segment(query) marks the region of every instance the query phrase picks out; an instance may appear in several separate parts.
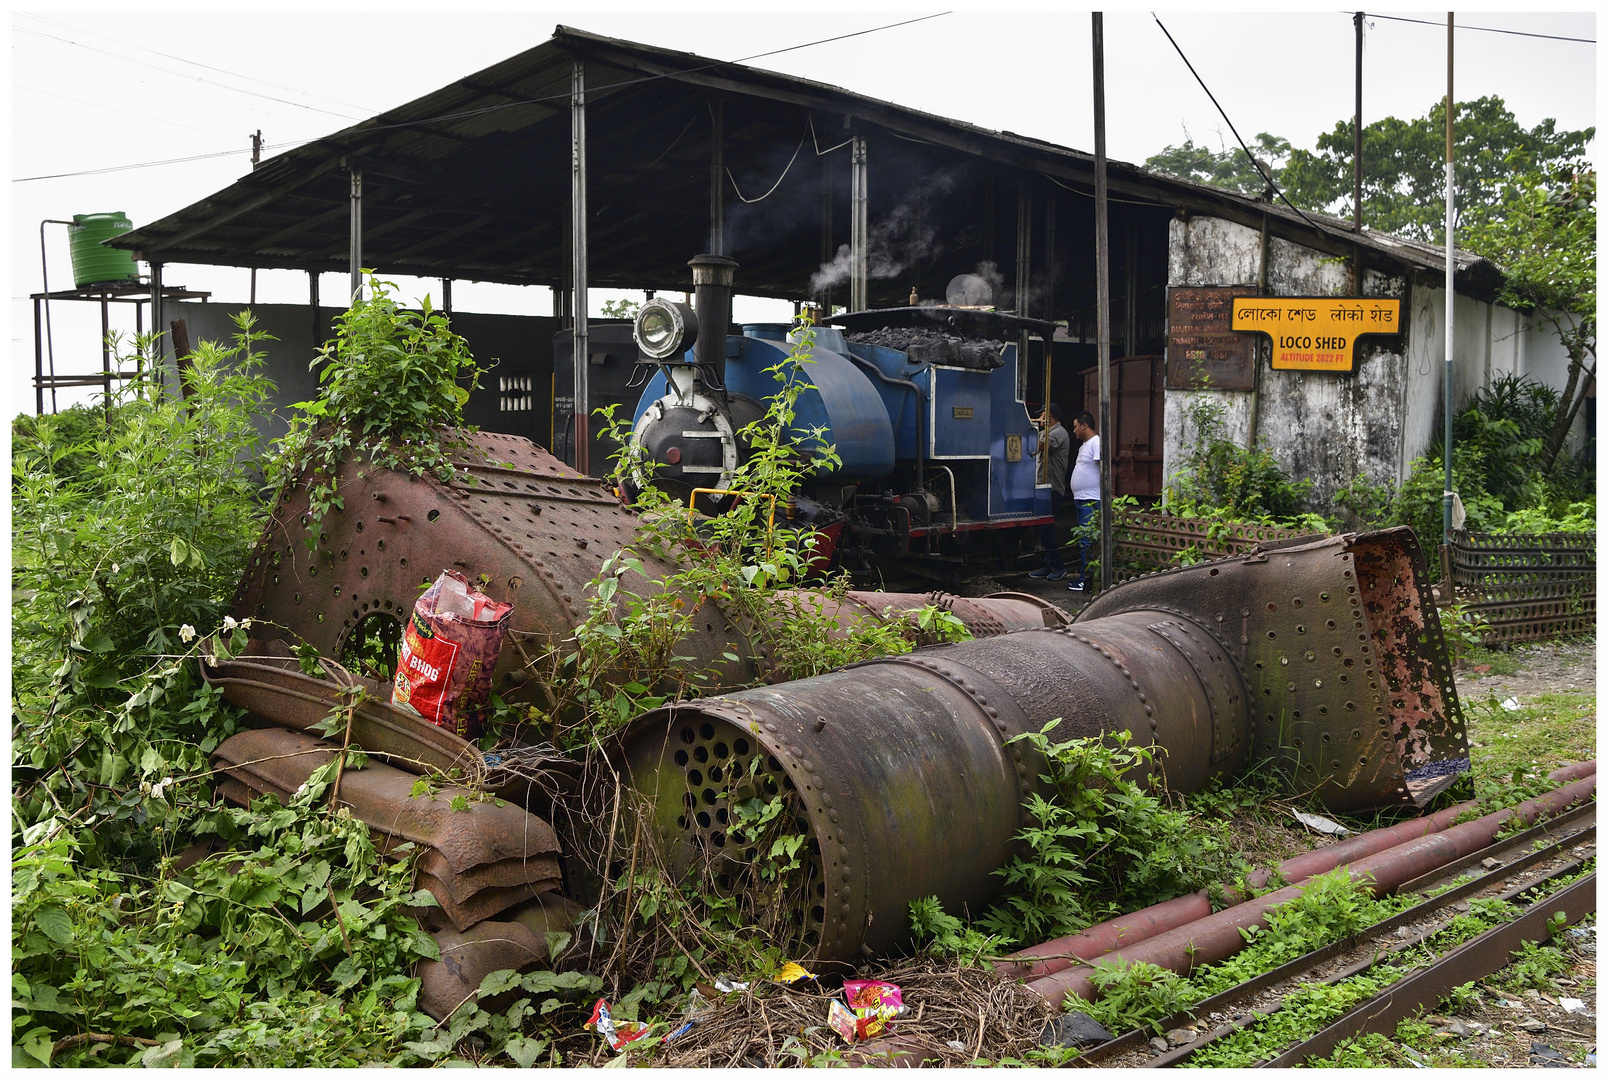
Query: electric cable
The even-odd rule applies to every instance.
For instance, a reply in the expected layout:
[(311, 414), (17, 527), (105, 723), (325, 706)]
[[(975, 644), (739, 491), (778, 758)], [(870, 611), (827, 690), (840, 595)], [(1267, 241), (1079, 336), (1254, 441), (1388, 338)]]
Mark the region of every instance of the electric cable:
[(797, 159), (808, 137), (806, 134), (800, 141), (788, 163), (778, 178), (768, 191), (763, 195), (753, 199), (749, 199), (742, 194), (736, 180), (729, 167), (725, 168), (726, 175), (730, 180), (734, 191), (742, 202), (749, 204), (757, 203), (767, 198), (777, 190)]
[(136, 117), (147, 122), (153, 121), (211, 136), (223, 137), (224, 133), (211, 129), (204, 129), (185, 124), (162, 117), (118, 108), (105, 103), (86, 100), (18, 83), (11, 83), (13, 88), (82, 105)]
[(14, 28), (23, 33), (61, 42), (150, 68), (183, 79), (203, 82), (208, 85), (238, 93), (333, 116), (348, 120), (358, 120), (361, 118), (243, 88), (231, 86), (198, 76), (190, 76), (163, 66), (125, 56), (79, 42), (75, 42), (36, 30), (20, 26)]
[[(1456, 24), (1455, 30), (1469, 30), (1570, 42), (1597, 44), (1596, 39), (1591, 39), (1531, 32)], [(1370, 11), (1364, 14), (1370, 19), (1380, 19), (1425, 25), (1444, 29), (1446, 23), (1426, 20), (1382, 14)], [(1354, 14), (1350, 12), (1343, 12), (1348, 16)]]
[[(300, 93), (305, 96), (305, 91), (227, 69), (218, 67), (130, 42), (125, 42), (31, 12), (18, 12), (23, 16), (61, 29), (68, 32), (81, 34), (179, 62), (292, 93)], [(363, 111), (372, 111), (370, 107), (317, 94), (328, 102)], [(67, 42), (76, 46), (89, 48), (76, 42)]]
[[(933, 19), (951, 13), (946, 11), (925, 16), (757, 54), (731, 61), (717, 61), (687, 69), (636, 78), (589, 88), (587, 93), (594, 94), (686, 75), (715, 68), (786, 53), (813, 46), (835, 42)], [(571, 93), (565, 92), (489, 106), (390, 124), (377, 124), (361, 128), (360, 134), (366, 135), (378, 132), (403, 129), (451, 120), (463, 119), (522, 106), (570, 99)], [(12, 183), (100, 174), (201, 160), (241, 153), (249, 153), (249, 150), (232, 150), (136, 164), (12, 179)], [(279, 144), (264, 149), (298, 146), (330, 139), (334, 136), (321, 136)], [(24, 31), (47, 37), (51, 36), (35, 31)], [(241, 89), (241, 93), (254, 93)], [(298, 107), (313, 108), (303, 105)]]
[[(1269, 186), (1288, 207), (1321, 235), (1328, 237), (1339, 235), (1313, 221), (1287, 198), (1269, 173), (1258, 163), (1227, 114), (1160, 19), (1152, 11), (1152, 17), (1179, 55), (1225, 121), (1254, 168), (1265, 177)], [(1345, 238), (1355, 243), (1355, 236)]]

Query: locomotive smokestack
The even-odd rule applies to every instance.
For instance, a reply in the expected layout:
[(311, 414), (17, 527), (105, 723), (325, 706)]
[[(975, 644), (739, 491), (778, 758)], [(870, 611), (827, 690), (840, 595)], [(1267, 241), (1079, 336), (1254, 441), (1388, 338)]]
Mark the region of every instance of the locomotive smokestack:
[(739, 264), (729, 257), (705, 254), (694, 257), (688, 264), (692, 269), (695, 289), (695, 308), (701, 332), (693, 347), (697, 364), (713, 370), (724, 386), (726, 339), (731, 320), (731, 302), (735, 270)]

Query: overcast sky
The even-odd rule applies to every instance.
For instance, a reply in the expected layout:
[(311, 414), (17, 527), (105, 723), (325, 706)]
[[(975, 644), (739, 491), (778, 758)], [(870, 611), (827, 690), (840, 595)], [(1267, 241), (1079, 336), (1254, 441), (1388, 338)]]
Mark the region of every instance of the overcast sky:
[[(12, 374), (7, 381), (14, 411), (32, 411), (33, 329), (28, 294), (40, 288), (39, 222), (119, 209), (141, 226), (221, 189), (249, 170), (249, 135), (260, 128), (269, 147), (320, 136), (419, 96), (548, 39), (556, 23), (730, 61), (931, 14), (933, 9), (863, 13), (415, 13), (391, 9), (367, 13), (73, 13), (12, 16)], [(750, 61), (930, 112), (1093, 151), (1089, 14), (958, 12)], [(1233, 14), (1161, 13), (1161, 17), (1246, 140), (1265, 130), (1306, 148), (1353, 109), (1353, 30), (1347, 12), (1283, 10)], [(1584, 4), (1574, 13), (1460, 12), (1456, 49), (1458, 100), (1499, 94), (1527, 127), (1549, 117), (1571, 130), (1596, 124), (1596, 45), (1477, 31), (1481, 27), (1595, 39), (1596, 15)], [(1234, 145), (1231, 135), (1149, 13), (1112, 11), (1105, 20), (1109, 155), (1136, 163), (1188, 134), (1210, 146)], [(1420, 116), (1445, 92), (1445, 12), (1392, 11), (1400, 17), (1442, 21), (1437, 26), (1371, 19), (1364, 52), (1364, 119)], [(58, 371), (98, 369), (98, 308), (52, 304)], [(546, 289), (455, 284), (454, 306), (463, 310), (548, 314)], [(166, 282), (210, 290), (220, 302), (247, 299), (247, 270), (173, 265)], [(308, 281), (302, 272), (262, 271), (258, 302), (306, 303)], [(47, 230), (52, 288), (71, 286), (65, 228)], [(97, 170), (204, 154), (223, 154), (206, 160), (22, 182), (22, 178)], [(775, 302), (739, 301), (738, 317), (777, 317)], [(344, 275), (330, 275), (322, 296), (338, 296)], [(438, 285), (400, 279), (408, 296)]]

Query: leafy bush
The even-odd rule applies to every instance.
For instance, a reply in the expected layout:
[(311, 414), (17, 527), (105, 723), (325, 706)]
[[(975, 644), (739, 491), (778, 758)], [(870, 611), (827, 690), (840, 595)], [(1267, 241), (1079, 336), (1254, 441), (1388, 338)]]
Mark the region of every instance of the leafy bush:
[(1056, 791), (1050, 800), (1033, 793), (1025, 805), (1034, 822), (1016, 835), (1032, 852), (1028, 858), (1017, 856), (996, 872), (1006, 883), (1004, 895), (977, 923), (985, 930), (1017, 944), (1029, 945), (1079, 930), (1102, 918), (1165, 900), (1235, 876), (1241, 866), (1230, 845), (1226, 822), (1208, 821), (1168, 805), (1127, 775), (1152, 761), (1151, 750), (1130, 746), (1131, 735), (1125, 731), (1103, 739), (1050, 740), (1057, 719), (1038, 731), (1016, 736), (1048, 760), (1051, 770), (1041, 778)]
[(1195, 430), (1195, 440), (1184, 456), (1163, 501), (1167, 511), (1181, 516), (1304, 527), (1310, 525), (1308, 501), (1312, 485), (1310, 480), (1291, 481), (1264, 444), (1248, 450), (1224, 438), (1223, 406), (1202, 398), (1190, 404), (1185, 412)]
[(419, 312), (402, 308), (393, 297), (394, 285), (368, 275), (364, 297), (335, 318), (336, 337), (322, 348), (310, 366), (319, 369), (320, 393), (316, 399), (292, 406), (297, 412), (271, 463), (270, 481), (275, 488), (299, 481), (307, 471), (314, 523), (341, 500), (334, 487), (335, 472), (343, 460), (366, 460), (374, 465), (450, 481), (455, 473), (450, 457), (451, 444), (461, 440), (463, 407), (484, 371), (475, 361), (464, 340), (451, 330), (449, 320), (424, 298)]

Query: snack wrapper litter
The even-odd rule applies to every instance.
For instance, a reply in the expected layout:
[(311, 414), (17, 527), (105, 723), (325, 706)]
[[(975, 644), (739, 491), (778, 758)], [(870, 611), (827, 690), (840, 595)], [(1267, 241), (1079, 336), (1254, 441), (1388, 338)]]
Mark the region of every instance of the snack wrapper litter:
[(830, 1004), (828, 1024), (847, 1041), (852, 1043), (875, 1037), (883, 1033), (889, 1023), (905, 1011), (901, 988), (894, 984), (873, 980), (847, 980), (843, 985), (847, 1008), (835, 998)]
[(596, 1003), (591, 1017), (584, 1026), (596, 1030), (614, 1051), (621, 1052), (631, 1042), (641, 1038), (648, 1033), (648, 1025), (633, 1021), (614, 1021), (611, 1014), (606, 1000), (599, 998)]
[(462, 574), (446, 569), (418, 599), (403, 634), (393, 686), (392, 703), (411, 709), (433, 723), (466, 738), (475, 738), (480, 711), (490, 697), (493, 675), (513, 605), (500, 603), (473, 588)]

